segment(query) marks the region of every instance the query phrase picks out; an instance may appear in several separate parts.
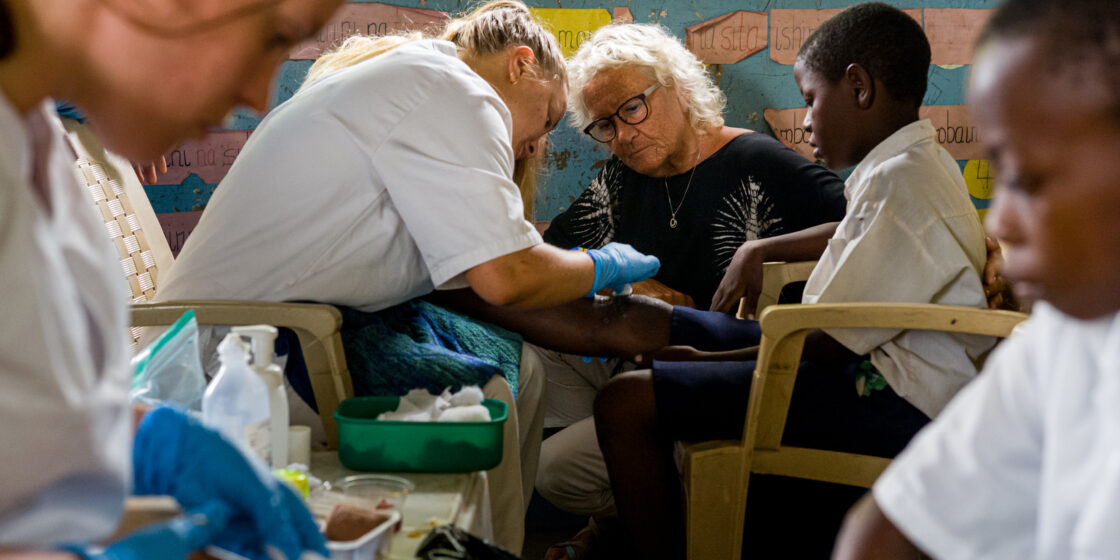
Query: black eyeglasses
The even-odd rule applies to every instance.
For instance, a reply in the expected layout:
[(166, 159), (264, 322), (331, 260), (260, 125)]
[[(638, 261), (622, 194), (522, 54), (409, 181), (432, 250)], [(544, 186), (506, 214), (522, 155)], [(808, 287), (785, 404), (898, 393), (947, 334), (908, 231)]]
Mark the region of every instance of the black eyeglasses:
[(584, 133), (601, 143), (607, 143), (613, 140), (617, 133), (617, 128), (613, 121), (613, 117), (617, 117), (622, 122), (631, 125), (637, 125), (644, 121), (649, 115), (649, 110), (645, 99), (662, 84), (656, 82), (641, 93), (623, 102), (613, 114), (596, 120), (583, 129)]

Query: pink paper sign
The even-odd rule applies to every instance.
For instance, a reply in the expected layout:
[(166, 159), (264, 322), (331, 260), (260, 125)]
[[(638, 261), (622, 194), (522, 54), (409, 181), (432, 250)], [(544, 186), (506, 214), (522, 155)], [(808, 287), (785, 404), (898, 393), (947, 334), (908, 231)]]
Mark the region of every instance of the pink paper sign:
[(217, 131), (209, 134), (201, 140), (186, 141), (165, 155), (169, 172), (158, 176), (156, 184), (173, 185), (181, 184), (191, 173), (198, 174), (202, 180), (208, 184), (218, 184), (225, 175), (247, 140), (251, 131)]
[(449, 16), (445, 12), (434, 10), (396, 6), (378, 3), (348, 3), (341, 8), (316, 36), (293, 47), (288, 58), (295, 60), (317, 58), (322, 52), (338, 46), (349, 36), (359, 34), (378, 36), (405, 31), (436, 31), (449, 20)]
[(775, 137), (784, 144), (809, 160), (815, 160), (809, 141), (809, 135), (804, 129), (802, 125), (807, 110), (804, 106), (800, 108), (780, 109), (768, 108), (764, 109), (764, 118), (771, 128)]
[(993, 11), (985, 9), (924, 9), (925, 31), (931, 47), (932, 65), (959, 65), (972, 64), (973, 44)]
[[(770, 58), (777, 63), (787, 65), (794, 65), (797, 54), (805, 40), (819, 25), (842, 10), (839, 9), (772, 9), (770, 13)], [(903, 11), (920, 23), (922, 22), (922, 9), (907, 9)]]
[(201, 216), (202, 211), (188, 211), (186, 212), (164, 213), (156, 214), (157, 218), (160, 223), (173, 255), (177, 256), (187, 238), (196, 226)]
[[(978, 133), (964, 105), (944, 105), (942, 106), (924, 106), (919, 109), (920, 118), (930, 119), (936, 130), (936, 138), (955, 160), (981, 159), (984, 153), (979, 143)], [(807, 109), (802, 108), (778, 109), (768, 108), (764, 110), (764, 116), (777, 139), (807, 159), (814, 160), (808, 134), (802, 125)]]
[(919, 111), (920, 118), (930, 119), (937, 131), (937, 141), (951, 154), (954, 159), (961, 160), (981, 159), (985, 157), (985, 153), (980, 143), (979, 135), (968, 111), (966, 105), (943, 105), (939, 106), (922, 106)]
[(765, 12), (752, 12), (739, 10), (690, 26), (686, 27), (686, 47), (705, 64), (733, 64), (767, 47), (767, 33), (768, 17)]
[(634, 21), (632, 13), (628, 7), (622, 6), (624, 7), (614, 7), (613, 9), (612, 24), (628, 24)]

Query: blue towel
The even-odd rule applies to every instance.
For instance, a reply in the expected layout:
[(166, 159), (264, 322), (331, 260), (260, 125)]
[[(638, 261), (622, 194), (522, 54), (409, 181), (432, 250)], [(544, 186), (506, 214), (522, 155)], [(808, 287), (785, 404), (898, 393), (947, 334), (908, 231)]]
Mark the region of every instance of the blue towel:
[(522, 339), (519, 335), (421, 300), (414, 300), (391, 308), (371, 313), (344, 307), (340, 308), (343, 319), (341, 336), (356, 395), (402, 395), (414, 388), (424, 388), (437, 395), (449, 386), (455, 389), (465, 385), (484, 385), (493, 375), (503, 375), (516, 398)]

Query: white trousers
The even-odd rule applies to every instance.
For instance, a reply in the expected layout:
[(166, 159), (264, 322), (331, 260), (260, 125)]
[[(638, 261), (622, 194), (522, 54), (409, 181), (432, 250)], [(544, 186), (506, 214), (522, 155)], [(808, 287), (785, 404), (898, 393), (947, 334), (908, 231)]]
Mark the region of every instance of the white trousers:
[(494, 376), (483, 388), (484, 396), (504, 401), (509, 407), (508, 417), (503, 429), (503, 458), (499, 465), (487, 472), (494, 532), (493, 542), (511, 552), (520, 555), (524, 540), (524, 521), (538, 467), (544, 418), (543, 402), (545, 386), (545, 376), (536, 360), (526, 358), (528, 345), (524, 343), (519, 373), (517, 400), (514, 400), (508, 384), (502, 376)]
[(630, 369), (630, 364), (614, 359), (602, 361), (596, 357), (587, 362), (583, 357), (532, 347), (532, 352), (523, 350), (523, 365), (528, 357), (538, 362), (546, 377), (545, 426), (550, 427), (566, 427), (543, 442), (540, 453), (540, 466), (535, 477), (538, 492), (556, 506), (571, 513), (598, 516), (614, 514), (615, 508), (605, 462), (596, 437), (593, 415), (594, 398), (617, 370)]

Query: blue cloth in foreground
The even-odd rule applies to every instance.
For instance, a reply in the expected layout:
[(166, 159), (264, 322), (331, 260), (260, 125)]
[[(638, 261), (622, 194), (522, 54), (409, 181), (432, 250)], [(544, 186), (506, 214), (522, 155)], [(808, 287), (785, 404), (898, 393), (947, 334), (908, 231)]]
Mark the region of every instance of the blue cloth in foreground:
[(424, 388), (437, 395), (448, 387), (456, 389), (464, 385), (484, 385), (493, 375), (503, 375), (516, 398), (522, 339), (519, 335), (421, 300), (414, 300), (391, 308), (371, 313), (341, 306), (343, 321), (341, 332), (348, 368), (351, 374), (356, 395), (402, 395), (414, 388)]

